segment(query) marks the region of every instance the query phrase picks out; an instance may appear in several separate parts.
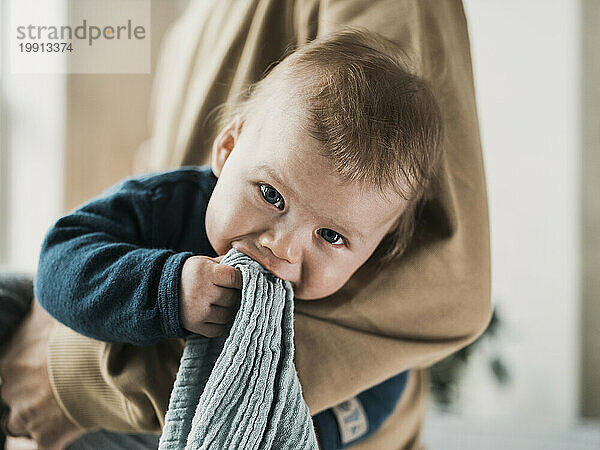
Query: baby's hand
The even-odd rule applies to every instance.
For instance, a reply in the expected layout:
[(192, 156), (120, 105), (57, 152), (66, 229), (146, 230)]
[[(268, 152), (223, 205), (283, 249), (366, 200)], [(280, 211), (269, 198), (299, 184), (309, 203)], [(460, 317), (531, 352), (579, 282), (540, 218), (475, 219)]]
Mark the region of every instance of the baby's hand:
[(233, 319), (240, 303), (242, 280), (241, 272), (237, 269), (230, 266), (219, 264), (220, 258), (212, 258), (204, 256), (192, 256), (185, 261), (181, 274), (179, 308), (180, 322), (183, 328), (194, 333), (209, 337), (215, 337), (221, 335), (225, 330), (225, 325)]

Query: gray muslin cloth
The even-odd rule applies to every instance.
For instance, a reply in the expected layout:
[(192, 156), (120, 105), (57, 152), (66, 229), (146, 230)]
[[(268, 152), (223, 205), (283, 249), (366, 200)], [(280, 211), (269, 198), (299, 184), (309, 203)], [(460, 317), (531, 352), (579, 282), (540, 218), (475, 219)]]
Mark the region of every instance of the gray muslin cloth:
[(234, 249), (227, 253), (220, 263), (237, 267), (242, 272), (243, 282), (241, 305), (229, 330), (218, 338), (208, 338), (195, 335), (187, 340), (172, 393), (158, 449), (241, 449), (318, 450), (317, 440), (308, 407), (303, 399), (301, 387), (293, 361), (294, 352), (293, 333), (293, 292), (289, 282), (277, 278), (249, 257)]

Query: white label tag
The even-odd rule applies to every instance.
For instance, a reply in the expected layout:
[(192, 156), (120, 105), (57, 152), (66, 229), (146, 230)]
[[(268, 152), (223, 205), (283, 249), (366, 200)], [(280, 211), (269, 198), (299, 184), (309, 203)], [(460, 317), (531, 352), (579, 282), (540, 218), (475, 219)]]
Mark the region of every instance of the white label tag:
[(368, 430), (368, 419), (360, 401), (355, 397), (332, 408), (334, 414), (337, 420), (340, 433), (341, 441), (343, 445), (356, 439), (364, 435)]

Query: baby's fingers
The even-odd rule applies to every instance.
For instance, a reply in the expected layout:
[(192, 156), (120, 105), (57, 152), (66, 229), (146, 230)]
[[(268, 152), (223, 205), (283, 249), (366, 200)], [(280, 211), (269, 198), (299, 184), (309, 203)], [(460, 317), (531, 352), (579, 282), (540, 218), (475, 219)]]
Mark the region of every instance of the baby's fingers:
[(228, 323), (233, 319), (237, 309), (224, 307), (216, 305), (211, 305), (205, 319), (207, 322), (217, 324), (224, 324)]
[(220, 264), (216, 264), (214, 267), (212, 281), (215, 285), (228, 288), (241, 289), (242, 287), (242, 276), (240, 271), (234, 267)]
[(217, 296), (211, 300), (211, 305), (217, 305), (223, 307), (236, 309), (236, 311), (239, 306), (241, 301), (241, 291), (237, 289), (229, 288), (220, 288)]
[(203, 336), (211, 338), (219, 336), (226, 330), (225, 325), (209, 323), (202, 323), (190, 331)]

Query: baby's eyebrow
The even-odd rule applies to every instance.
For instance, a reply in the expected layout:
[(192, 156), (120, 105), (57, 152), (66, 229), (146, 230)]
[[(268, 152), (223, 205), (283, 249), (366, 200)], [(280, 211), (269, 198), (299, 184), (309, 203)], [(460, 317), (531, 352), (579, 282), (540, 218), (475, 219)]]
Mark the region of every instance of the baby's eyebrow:
[(293, 198), (297, 200), (301, 197), (288, 183), (284, 182), (277, 172), (271, 167), (266, 165), (261, 165), (257, 167), (257, 169), (264, 172), (271, 178), (275, 180), (279, 185), (283, 185), (287, 191), (291, 192)]
[(326, 215), (323, 220), (332, 224), (334, 231), (338, 232), (345, 237), (354, 237), (358, 238), (361, 242), (365, 242), (366, 238), (364, 234), (357, 229), (352, 228), (339, 223), (334, 219)]

